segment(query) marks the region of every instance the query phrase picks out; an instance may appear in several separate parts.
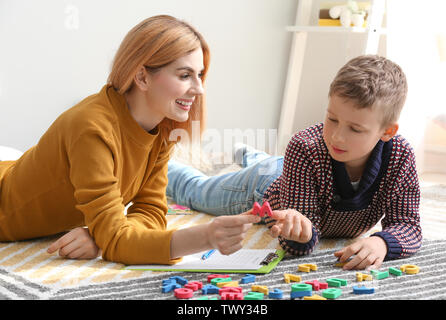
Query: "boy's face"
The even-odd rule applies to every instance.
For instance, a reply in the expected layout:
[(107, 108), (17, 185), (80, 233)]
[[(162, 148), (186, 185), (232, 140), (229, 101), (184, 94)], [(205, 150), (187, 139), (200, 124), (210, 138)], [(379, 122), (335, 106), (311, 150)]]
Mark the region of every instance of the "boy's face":
[(387, 141), (392, 137), (386, 135), (387, 128), (382, 126), (382, 117), (379, 113), (379, 109), (375, 108), (358, 108), (353, 101), (336, 95), (332, 95), (329, 100), (323, 131), (323, 138), (330, 154), (335, 160), (345, 163), (347, 169), (363, 168), (370, 154), (379, 140)]

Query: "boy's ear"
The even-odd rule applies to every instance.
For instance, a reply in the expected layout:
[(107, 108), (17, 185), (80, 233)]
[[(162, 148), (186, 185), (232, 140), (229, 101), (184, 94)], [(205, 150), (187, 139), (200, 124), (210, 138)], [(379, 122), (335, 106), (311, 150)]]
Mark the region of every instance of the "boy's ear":
[(389, 141), (391, 138), (395, 136), (398, 131), (399, 127), (400, 126), (396, 123), (393, 123), (386, 128), (384, 133), (381, 138), (382, 141), (385, 142)]

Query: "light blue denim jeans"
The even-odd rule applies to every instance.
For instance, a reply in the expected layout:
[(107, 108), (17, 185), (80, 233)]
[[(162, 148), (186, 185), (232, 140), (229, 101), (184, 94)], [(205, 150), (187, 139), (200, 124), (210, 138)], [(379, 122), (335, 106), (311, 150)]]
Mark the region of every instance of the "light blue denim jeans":
[(192, 209), (214, 215), (232, 215), (241, 213), (250, 209), (256, 201), (262, 204), (262, 200), (264, 193), (273, 181), (281, 175), (283, 166), (283, 157), (276, 156), (272, 156), (256, 150), (247, 152), (243, 155), (242, 170), (217, 176), (208, 176), (196, 169), (173, 160), (170, 160), (168, 164), (168, 184), (166, 194), (174, 200), (177, 204), (186, 206)]

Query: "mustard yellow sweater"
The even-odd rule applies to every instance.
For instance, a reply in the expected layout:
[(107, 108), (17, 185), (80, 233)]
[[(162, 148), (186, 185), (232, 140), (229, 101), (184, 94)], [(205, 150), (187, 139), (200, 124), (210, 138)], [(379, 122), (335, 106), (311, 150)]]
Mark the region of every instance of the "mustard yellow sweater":
[[(167, 163), (172, 145), (163, 143), (157, 132), (150, 134), (138, 125), (129, 112), (124, 97), (106, 84), (99, 93), (88, 97), (59, 116), (36, 145), (27, 151), (19, 160), (0, 162), (0, 241), (11, 241), (46, 236), (69, 230), (79, 226), (87, 226), (96, 243), (102, 250), (104, 259), (125, 264), (167, 263), (172, 264), (179, 260), (170, 260), (170, 243), (173, 230), (167, 230), (166, 214), (167, 210), (165, 191), (167, 183)], [(125, 205), (132, 203), (125, 216)]]

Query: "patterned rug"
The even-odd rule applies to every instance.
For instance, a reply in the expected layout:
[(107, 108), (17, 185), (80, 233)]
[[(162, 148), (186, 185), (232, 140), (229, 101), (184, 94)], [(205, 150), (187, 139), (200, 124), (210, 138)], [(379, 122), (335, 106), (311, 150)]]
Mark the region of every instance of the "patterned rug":
[[(63, 259), (54, 254), (50, 255), (45, 251), (56, 237), (35, 240), (6, 243), (0, 243), (0, 300), (10, 300), (83, 299), (104, 300), (115, 299), (122, 300), (131, 299), (166, 300), (175, 298), (172, 293), (161, 293), (161, 280), (179, 274), (190, 281), (206, 281), (207, 273), (191, 273), (138, 271), (122, 270), (124, 265), (105, 261), (100, 258), (91, 260), (75, 260)], [(290, 298), (290, 284), (286, 284), (283, 279), (283, 273), (301, 274), (303, 281), (317, 280), (322, 282), (329, 278), (341, 278), (347, 280), (348, 285), (342, 288), (342, 295), (337, 299), (446, 299), (446, 291), (442, 288), (446, 283), (446, 242), (445, 238), (446, 224), (446, 185), (436, 185), (422, 189), (421, 214), (425, 240), (422, 249), (411, 258), (386, 262), (381, 269), (386, 270), (390, 267), (398, 267), (404, 264), (417, 264), (420, 268), (420, 273), (413, 275), (391, 276), (385, 279), (362, 283), (375, 289), (375, 293), (370, 295), (357, 295), (352, 293), (352, 287), (358, 285), (355, 271), (347, 271), (334, 267), (335, 259), (332, 252), (353, 242), (353, 239), (325, 239), (320, 242), (314, 252), (308, 256), (283, 260), (270, 274), (257, 276), (255, 284), (268, 286), (270, 290), (277, 288), (283, 291), (285, 300)], [(170, 202), (167, 218), (169, 227), (185, 227), (210, 221), (213, 217), (206, 214), (190, 210)], [(250, 230), (244, 242), (244, 248), (278, 248), (277, 239), (271, 238), (265, 225), (255, 225)], [(318, 270), (307, 274), (297, 271), (297, 264), (312, 263), (317, 264)], [(252, 284), (241, 285), (245, 294), (249, 292)], [(232, 278), (239, 281), (244, 274), (233, 274)], [(195, 292), (193, 299), (202, 298), (201, 292)]]

